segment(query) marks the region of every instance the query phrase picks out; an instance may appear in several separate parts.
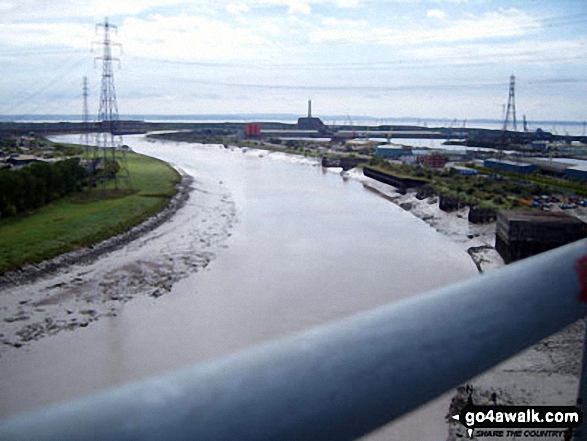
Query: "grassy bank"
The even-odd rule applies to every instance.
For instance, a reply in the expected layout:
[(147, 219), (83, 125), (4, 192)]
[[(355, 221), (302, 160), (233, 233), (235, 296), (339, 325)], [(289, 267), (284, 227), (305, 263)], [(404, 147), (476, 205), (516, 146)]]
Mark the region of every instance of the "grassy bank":
[(180, 179), (179, 174), (165, 162), (135, 153), (128, 153), (127, 158), (133, 190), (121, 190), (97, 188), (74, 194), (54, 202), (26, 215), (8, 219), (0, 223), (0, 273), (20, 267), (26, 264), (35, 263), (75, 249), (95, 243), (120, 233), (140, 223), (166, 206), (167, 202), (176, 192), (175, 185)]

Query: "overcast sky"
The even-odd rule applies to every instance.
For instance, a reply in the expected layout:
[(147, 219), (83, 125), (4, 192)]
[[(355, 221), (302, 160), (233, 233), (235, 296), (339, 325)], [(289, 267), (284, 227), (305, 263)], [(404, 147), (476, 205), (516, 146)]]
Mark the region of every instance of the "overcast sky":
[(457, 118), (500, 118), (508, 96), (509, 75), (516, 74), (516, 103), (519, 120), (524, 112), (530, 119), (587, 120), (587, 3), (583, 0), (532, 1), (462, 0), (137, 0), (0, 0), (0, 114), (81, 114), (82, 76), (88, 75), (90, 86), (90, 113), (97, 114), (100, 82), (99, 45), (91, 52), (92, 42), (101, 39), (94, 26), (106, 17), (119, 28), (113, 38), (122, 44), (122, 52), (114, 50), (122, 62), (114, 73), (120, 114), (170, 114), (305, 113), (307, 98), (312, 98), (314, 115), (368, 115), (376, 117)]

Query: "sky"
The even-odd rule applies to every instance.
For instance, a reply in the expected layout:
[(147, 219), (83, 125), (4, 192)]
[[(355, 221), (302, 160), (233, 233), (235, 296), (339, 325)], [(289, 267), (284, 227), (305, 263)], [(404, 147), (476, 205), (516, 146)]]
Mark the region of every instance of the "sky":
[(357, 115), (390, 118), (502, 119), (508, 98), (510, 75), (516, 75), (515, 100), (518, 121), (525, 113), (529, 120), (587, 121), (587, 3), (583, 0), (521, 0), (515, 1), (483, 0), (197, 0), (0, 0), (0, 114), (82, 114), (82, 76), (88, 76), (90, 116), (98, 113), (100, 88), (103, 28), (94, 26), (106, 19), (118, 28), (112, 33), (113, 47), (115, 82), (119, 114), (187, 114), (306, 113), (308, 99), (312, 99), (314, 116), (337, 115), (347, 118)]

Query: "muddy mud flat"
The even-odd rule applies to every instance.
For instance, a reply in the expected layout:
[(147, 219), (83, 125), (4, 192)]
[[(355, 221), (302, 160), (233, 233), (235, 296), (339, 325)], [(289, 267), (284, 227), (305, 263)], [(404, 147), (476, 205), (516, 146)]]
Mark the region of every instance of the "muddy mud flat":
[(180, 169), (182, 177), (177, 192), (165, 209), (128, 231), (93, 246), (74, 251), (35, 265), (31, 265), (4, 275), (0, 278), (0, 356), (9, 351), (25, 347), (28, 343), (62, 331), (83, 328), (102, 317), (116, 316), (121, 305), (137, 296), (149, 296), (155, 299), (169, 292), (174, 283), (207, 267), (224, 245), (236, 220), (236, 208), (229, 191), (218, 181), (198, 179)]

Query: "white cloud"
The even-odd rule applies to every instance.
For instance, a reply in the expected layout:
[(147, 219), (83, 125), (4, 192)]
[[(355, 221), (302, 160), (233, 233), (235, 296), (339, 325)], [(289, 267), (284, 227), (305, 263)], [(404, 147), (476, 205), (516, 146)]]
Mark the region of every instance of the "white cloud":
[(466, 65), (481, 63), (486, 64), (521, 65), (527, 65), (528, 63), (559, 64), (565, 61), (576, 62), (582, 60), (587, 60), (587, 36), (576, 39), (561, 39), (541, 42), (533, 41), (522, 41), (514, 45), (506, 43), (480, 44), (438, 45), (431, 47), (424, 46), (410, 47), (400, 50), (401, 57), (412, 61), (437, 62), (441, 64), (445, 62), (455, 65), (461, 64)]
[(121, 34), (124, 33), (124, 44), (130, 53), (154, 57), (186, 59), (239, 59), (254, 55), (265, 43), (261, 36), (255, 34), (248, 28), (242, 28), (229, 23), (202, 17), (185, 15), (171, 16), (155, 15), (147, 19), (130, 18), (124, 21), (120, 28)]
[(446, 17), (446, 13), (438, 9), (427, 10), (427, 18), (438, 19), (442, 20), (443, 19)]
[(290, 0), (286, 3), (288, 3), (289, 9), (288, 8), (288, 13), (293, 14), (301, 13), (302, 14), (310, 14), (312, 11), (311, 7), (309, 3), (303, 0)]
[(329, 26), (317, 29), (311, 34), (311, 40), (317, 43), (340, 42), (353, 42), (362, 41), (369, 44), (402, 45), (415, 45), (437, 43), (454, 43), (508, 37), (520, 37), (536, 31), (540, 28), (540, 21), (528, 13), (512, 8), (486, 13), (480, 16), (475, 16), (454, 20), (443, 20), (441, 26), (427, 27), (420, 24), (409, 26), (399, 24), (395, 27), (371, 27), (360, 32), (356, 31), (347, 33)]
[(241, 2), (239, 3), (229, 3), (226, 8), (228, 12), (234, 15), (236, 15), (250, 11), (249, 10), (249, 8), (246, 3)]
[[(34, 23), (5, 23), (0, 28), (0, 46), (4, 48), (35, 48), (51, 46), (52, 47), (64, 47), (78, 49), (90, 49), (91, 41), (96, 39), (93, 25), (85, 25), (73, 23)], [(14, 38), (17, 34), (18, 38)]]
[(335, 0), (335, 4), (340, 8), (355, 8), (359, 5), (360, 1), (361, 0)]
[(330, 17), (321, 19), (321, 23), (327, 26), (341, 28), (346, 28), (350, 27), (355, 28), (362, 27), (366, 29), (368, 26), (368, 22), (365, 20), (343, 19), (339, 19)]
[(5, 10), (0, 18), (0, 22), (8, 23), (12, 21), (35, 21), (53, 19), (59, 19), (63, 21), (73, 18), (87, 17), (93, 20), (98, 17), (121, 15), (135, 15), (156, 8), (164, 8), (169, 6), (186, 5), (190, 4), (189, 0), (87, 0), (83, 1), (75, 0), (56, 0), (52, 1), (40, 0), (19, 0), (18, 6)]

